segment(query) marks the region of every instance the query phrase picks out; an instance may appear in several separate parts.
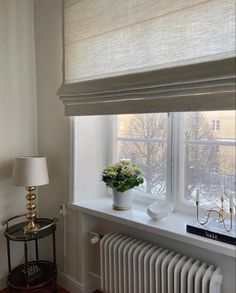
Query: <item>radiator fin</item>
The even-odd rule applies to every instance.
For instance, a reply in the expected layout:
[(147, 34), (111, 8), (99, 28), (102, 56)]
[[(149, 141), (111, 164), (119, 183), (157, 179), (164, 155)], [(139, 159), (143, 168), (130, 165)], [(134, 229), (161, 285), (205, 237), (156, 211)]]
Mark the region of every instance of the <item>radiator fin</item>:
[(104, 293), (221, 293), (222, 275), (221, 269), (217, 268), (213, 265), (209, 265), (180, 254), (134, 238), (118, 233), (112, 233), (104, 236), (100, 243), (101, 269), (101, 287)]

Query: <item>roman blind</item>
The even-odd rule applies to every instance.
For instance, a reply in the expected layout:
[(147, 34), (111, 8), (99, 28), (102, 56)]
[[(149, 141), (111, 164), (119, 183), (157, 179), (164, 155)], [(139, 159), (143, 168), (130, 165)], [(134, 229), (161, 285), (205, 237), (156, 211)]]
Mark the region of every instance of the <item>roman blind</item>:
[(229, 0), (105, 0), (64, 0), (64, 81), (58, 92), (65, 105), (66, 115), (84, 115), (126, 113), (183, 111), (231, 109), (235, 107), (234, 97), (235, 91), (235, 0)]

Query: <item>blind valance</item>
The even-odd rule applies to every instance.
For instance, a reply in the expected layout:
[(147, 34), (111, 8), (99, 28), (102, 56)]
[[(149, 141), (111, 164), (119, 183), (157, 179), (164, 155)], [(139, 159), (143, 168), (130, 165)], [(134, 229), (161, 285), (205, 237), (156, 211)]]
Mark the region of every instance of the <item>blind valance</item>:
[(228, 109), (234, 107), (234, 79), (235, 75), (234, 66), (235, 46), (235, 0), (180, 0), (176, 1), (168, 0), (76, 0), (65, 0), (64, 5), (64, 82), (58, 92), (65, 105), (66, 115), (94, 115), (98, 114), (183, 111)]

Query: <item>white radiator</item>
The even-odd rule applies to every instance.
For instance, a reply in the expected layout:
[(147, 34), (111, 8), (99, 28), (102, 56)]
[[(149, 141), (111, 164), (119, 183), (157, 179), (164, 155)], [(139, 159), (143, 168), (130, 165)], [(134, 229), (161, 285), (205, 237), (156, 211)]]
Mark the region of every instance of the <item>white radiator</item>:
[(114, 233), (105, 235), (102, 239), (100, 245), (101, 267), (101, 287), (104, 293), (221, 293), (222, 276), (221, 269), (201, 262), (180, 254), (122, 234)]

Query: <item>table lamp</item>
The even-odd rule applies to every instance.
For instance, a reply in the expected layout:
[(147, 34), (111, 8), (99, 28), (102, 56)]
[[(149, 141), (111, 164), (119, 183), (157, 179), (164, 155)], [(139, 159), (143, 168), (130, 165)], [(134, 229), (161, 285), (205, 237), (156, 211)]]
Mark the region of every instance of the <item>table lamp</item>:
[(37, 186), (47, 185), (49, 182), (46, 158), (37, 156), (28, 156), (26, 157), (21, 157), (15, 158), (13, 166), (13, 174), (12, 176), (13, 184), (17, 186), (24, 186), (28, 193), (27, 192), (26, 198), (28, 202), (26, 206), (27, 211), (26, 218), (30, 221), (24, 228), (24, 233), (33, 233), (37, 231), (40, 226), (35, 222), (36, 214), (37, 216), (36, 209), (36, 202), (35, 204), (36, 195), (34, 192)]

